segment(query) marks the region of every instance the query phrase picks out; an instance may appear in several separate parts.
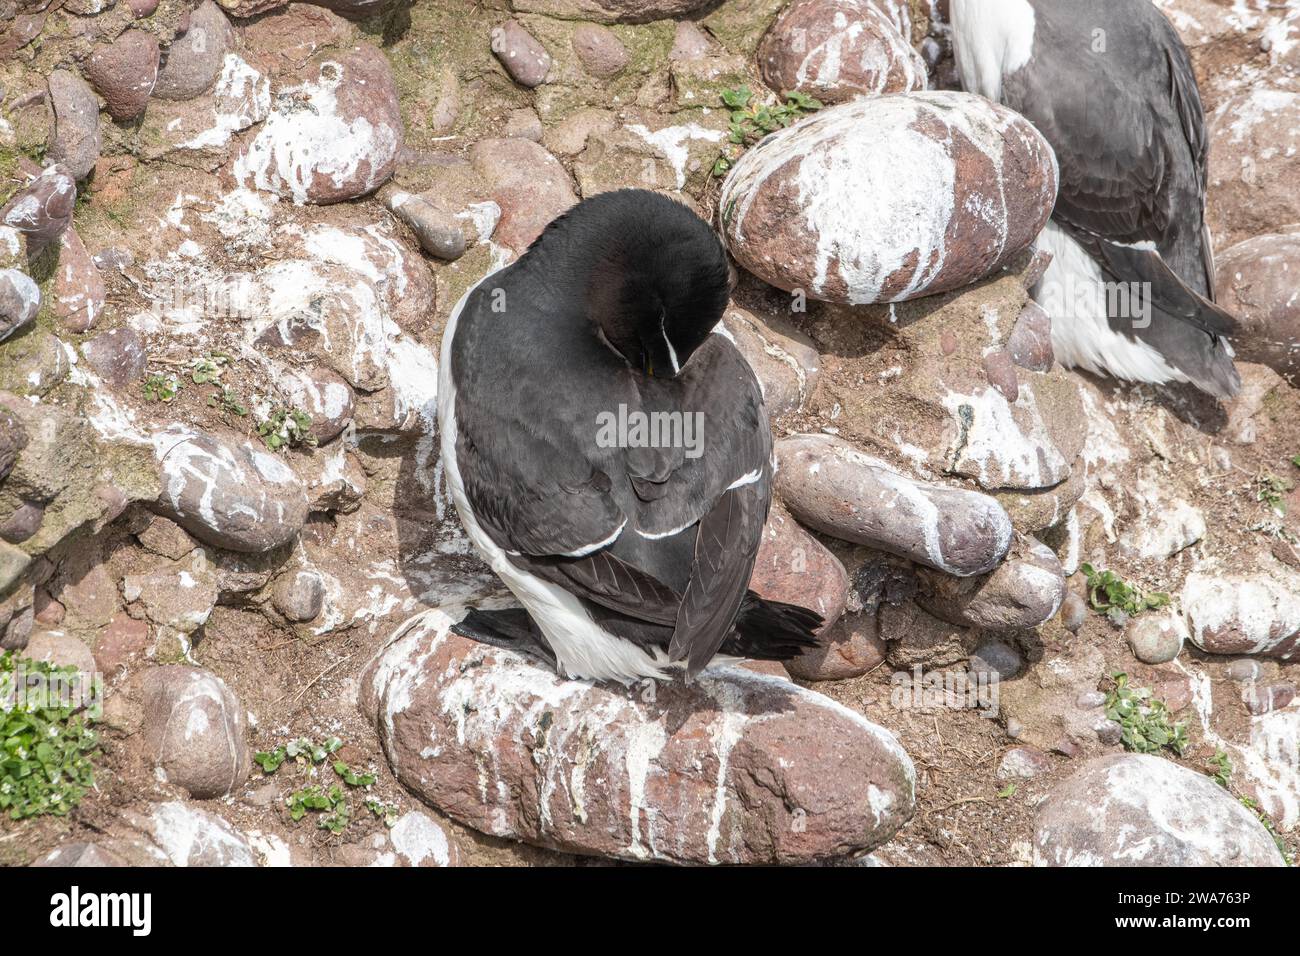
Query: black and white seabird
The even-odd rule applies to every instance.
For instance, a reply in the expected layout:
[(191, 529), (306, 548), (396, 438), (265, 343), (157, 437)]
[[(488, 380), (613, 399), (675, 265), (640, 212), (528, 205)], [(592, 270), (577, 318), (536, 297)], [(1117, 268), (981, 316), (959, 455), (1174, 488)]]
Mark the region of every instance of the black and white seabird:
[(1199, 91), (1187, 52), (1168, 19), (1148, 0), (951, 0), (952, 37), (963, 87), (1014, 109), (1031, 120), (1055, 149), (1060, 168), (1060, 191), (1053, 215), (1039, 242), (1055, 258), (1034, 295), (1052, 316), (1055, 353), (1062, 363), (1134, 382), (1190, 382), (1221, 399), (1236, 394), (1241, 384), (1226, 337), (1236, 330), (1236, 320), (1214, 304), (1214, 265), (1205, 216), (1208, 143)]
[(728, 301), (728, 263), (712, 229), (680, 203), (646, 190), (620, 190), (591, 197), (552, 222), (518, 261), (480, 281), (458, 304), (444, 333), (438, 400), (441, 451), (446, 483), (471, 542), (522, 604), (524, 611), (472, 611), (454, 630), (486, 643), (537, 652), (568, 677), (623, 682), (698, 673), (717, 656), (782, 660), (812, 645), (821, 617), (805, 609), (760, 599), (747, 588), (770, 503), (773, 471), (771, 435), (758, 381), (729, 338), (715, 332)]

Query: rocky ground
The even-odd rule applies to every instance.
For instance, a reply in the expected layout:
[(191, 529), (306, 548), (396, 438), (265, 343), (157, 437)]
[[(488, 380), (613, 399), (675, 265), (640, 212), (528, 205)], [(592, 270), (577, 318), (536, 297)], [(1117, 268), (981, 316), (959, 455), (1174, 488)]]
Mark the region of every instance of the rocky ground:
[[(955, 91), (943, 0), (415, 0), (327, 0), (0, 0), (0, 647), (105, 679), (93, 786), (69, 814), (2, 820), (0, 860), (6, 863), (513, 865), (615, 861), (1026, 865), (1142, 863), (1278, 865), (1300, 842), (1300, 715), (1293, 658), (1300, 641), (1300, 312), (1296, 309), (1300, 6), (1260, 0), (1157, 0), (1193, 50), (1213, 140), (1209, 205), (1222, 301), (1241, 315), (1242, 395), (1223, 405), (1185, 388), (1127, 387), (1064, 370), (1052, 360), (1049, 317), (1028, 299), (1046, 264), (1032, 249), (1057, 187), (1050, 148), (1020, 117)], [(725, 328), (761, 379), (777, 439), (778, 493), (752, 587), (824, 614), (826, 647), (788, 665), (714, 671), (693, 687), (589, 687), (447, 633), (459, 606), (503, 597), (461, 532), (441, 478), (434, 411), (438, 347), (449, 310), (474, 280), (517, 257), (551, 219), (584, 196), (627, 185), (666, 191), (717, 224), (739, 269)], [(31, 765), (11, 740), (0, 771)]]

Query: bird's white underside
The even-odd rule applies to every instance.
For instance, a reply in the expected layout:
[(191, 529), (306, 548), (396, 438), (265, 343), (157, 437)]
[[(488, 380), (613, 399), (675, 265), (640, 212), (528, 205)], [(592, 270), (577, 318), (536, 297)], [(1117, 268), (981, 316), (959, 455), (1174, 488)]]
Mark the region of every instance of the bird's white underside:
[(1188, 381), (1187, 376), (1169, 364), (1157, 350), (1144, 342), (1115, 332), (1109, 325), (1106, 280), (1097, 263), (1084, 248), (1054, 222), (1049, 222), (1037, 241), (1040, 248), (1054, 257), (1037, 289), (1036, 299), (1052, 319), (1052, 341), (1056, 359), (1064, 366), (1127, 380), (1159, 384)]
[[(1036, 299), (1052, 318), (1052, 339), (1056, 358), (1062, 365), (1128, 380), (1161, 384), (1175, 381), (1186, 382), (1189, 378), (1170, 365), (1151, 345), (1113, 331), (1108, 320), (1108, 289), (1104, 275), (1088, 252), (1053, 222), (1049, 222), (1038, 240), (1039, 247), (1053, 254), (1053, 260), (1038, 288)], [(1034, 9), (1027, 0), (952, 0), (951, 10), (954, 51), (964, 89), (1001, 103), (1003, 78), (1024, 67), (1032, 57), (1036, 23)]]

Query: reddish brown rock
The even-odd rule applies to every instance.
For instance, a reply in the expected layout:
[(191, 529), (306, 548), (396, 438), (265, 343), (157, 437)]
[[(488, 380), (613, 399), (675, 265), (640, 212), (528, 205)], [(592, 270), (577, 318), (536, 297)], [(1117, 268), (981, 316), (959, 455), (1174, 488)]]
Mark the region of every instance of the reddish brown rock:
[(550, 70), (552, 61), (549, 52), (518, 21), (510, 20), (492, 29), (490, 37), (491, 50), (512, 78), (522, 86), (533, 88), (543, 84)]
[(1004, 349), (991, 352), (983, 357), (983, 366), (988, 383), (998, 390), (1008, 402), (1015, 403), (1019, 396), (1019, 384), (1014, 361), (1010, 352)]
[(158, 77), (160, 51), (157, 39), (153, 35), (142, 30), (128, 29), (110, 43), (97, 46), (85, 64), (86, 77), (107, 103), (107, 110), (114, 120), (125, 121), (134, 119), (143, 112)]
[(1242, 699), (1249, 713), (1255, 716), (1259, 716), (1288, 707), (1297, 698), (1297, 689), (1294, 684), (1287, 682), (1275, 682), (1263, 684), (1254, 683), (1242, 689)]
[(16, 269), (0, 269), (0, 341), (4, 340), (32, 321), (39, 311), (41, 300), (39, 287), (30, 277)]
[(311, 417), (310, 433), (320, 446), (327, 443), (342, 433), (352, 419), (354, 406), (353, 392), (342, 376), (326, 368), (312, 366), (286, 369), (276, 382), (292, 406), (307, 413)]
[(128, 326), (104, 332), (82, 343), (82, 353), (86, 361), (105, 382), (117, 388), (125, 388), (143, 378), (146, 370), (146, 356), (143, 338), (137, 331)]
[(577, 202), (568, 173), (560, 163), (539, 144), (523, 139), (487, 139), (476, 142), (471, 153), (474, 167), (487, 182), (492, 198), (500, 207), (501, 215), (493, 236), (495, 242), (508, 248), (516, 254), (522, 254), (548, 223)]
[(644, 23), (662, 19), (681, 17), (709, 6), (711, 0), (512, 0), (512, 9), (525, 13), (540, 13), (567, 19), (584, 19), (606, 23)]
[(106, 290), (103, 278), (74, 228), (69, 228), (63, 234), (53, 288), (54, 293), (52, 307), (63, 328), (74, 333), (83, 333), (94, 327), (104, 311)]
[(188, 792), (193, 798), (206, 799), (227, 795), (244, 782), (251, 768), (251, 757), (245, 740), (246, 724), (242, 705), (221, 679), (202, 669), (183, 666), (150, 667), (143, 675), (141, 692), (144, 714), (142, 741), (147, 759), (164, 772), (168, 781)]
[(849, 583), (847, 573), (840, 561), (809, 533), (799, 526), (779, 504), (774, 504), (765, 525), (749, 587), (763, 598), (808, 608), (817, 612), (823, 619), (822, 633), (836, 622), (843, 612), (848, 598)]
[(762, 391), (764, 404), (770, 418), (774, 419), (788, 412), (799, 410), (814, 392), (821, 369), (820, 356), (810, 340), (792, 327), (772, 316), (760, 318), (747, 310), (732, 306), (724, 315), (723, 321), (734, 343), (755, 373)]
[(240, 552), (263, 552), (287, 543), (297, 536), (307, 517), (307, 501), (303, 484), (281, 458), (268, 451), (245, 444), (228, 443), (209, 434), (174, 426), (153, 437), (160, 468), (163, 491), (156, 504), (157, 509), (205, 543)]
[(1300, 576), (1286, 568), (1279, 567), (1253, 573), (1217, 575), (1199, 571), (1189, 574), (1183, 586), (1182, 605), (1189, 623), (1191, 640), (1205, 652), (1217, 654), (1252, 654), (1289, 660), (1294, 656), (1300, 643)]
[(48, 159), (63, 166), (76, 180), (84, 179), (94, 168), (100, 154), (99, 105), (91, 89), (78, 74), (70, 70), (60, 69), (51, 72), (48, 78), (48, 87), (55, 118), (54, 135), (47, 154)]
[(1285, 866), (1272, 837), (1249, 810), (1208, 776), (1153, 755), (1123, 754), (1095, 758), (1053, 789), (1036, 811), (1033, 847), (1036, 866)]
[(843, 440), (825, 435), (799, 435), (777, 442), (776, 489), (791, 513), (806, 525), (831, 536), (866, 545), (960, 577), (985, 574), (1000, 564), (1012, 542), (1012, 525), (1006, 513), (994, 499), (975, 492), (916, 483), (854, 448)]
[(1034, 301), (1028, 301), (1017, 320), (1006, 345), (1016, 366), (1032, 371), (1048, 372), (1054, 363), (1054, 352), (1051, 337), (1052, 329), (1050, 315)]
[(574, 31), (571, 42), (574, 50), (583, 66), (589, 73), (601, 79), (608, 79), (620, 73), (626, 66), (629, 60), (629, 53), (615, 34), (606, 27), (595, 24), (585, 23), (579, 25)]
[(803, 290), (812, 298), (846, 305), (902, 301), (959, 288), (994, 272), (1033, 242), (1049, 218), (1057, 191), (1057, 172), (1052, 149), (1027, 120), (982, 98), (960, 93), (932, 92), (860, 99), (823, 110), (785, 130), (773, 134), (739, 160), (725, 182), (719, 199), (724, 237), (738, 263), (768, 283), (786, 291)]
[(1267, 365), (1282, 375), (1293, 375), (1300, 371), (1300, 295), (1296, 292), (1300, 273), (1300, 224), (1278, 233), (1259, 236), (1237, 244), (1216, 256), (1218, 303), (1240, 321), (1240, 330), (1231, 340), (1239, 360)]
[(319, 50), (350, 43), (356, 29), (330, 10), (312, 3), (290, 3), (282, 9), (270, 11), (254, 20), (243, 22), (240, 30), (248, 56), (262, 69), (276, 75), (285, 75), (296, 80), (296, 75)]
[(149, 629), (147, 623), (135, 619), (124, 613), (120, 613), (99, 633), (94, 650), (94, 656), (98, 669), (107, 679), (111, 679), (128, 670), (132, 665), (143, 661), (149, 646)]
[(298, 203), (328, 204), (367, 195), (388, 179), (394, 171), (403, 141), (403, 129), (396, 85), (384, 53), (364, 42), (342, 53), (317, 54), (299, 85), (280, 92), (268, 117), (234, 162), (233, 175), (239, 183), (275, 193)]
[(26, 235), (29, 256), (34, 255), (59, 238), (70, 225), (76, 198), (76, 181), (63, 166), (51, 165), (43, 170), (13, 196), (0, 212), (0, 222)]
[(211, 0), (204, 0), (190, 15), (188, 29), (172, 41), (166, 52), (166, 58), (159, 73), (152, 95), (171, 100), (189, 100), (211, 89), (221, 74), (227, 52), (235, 46), (235, 31), (218, 6)]
[(1066, 581), (1061, 565), (1054, 552), (1034, 539), (1018, 535), (1014, 548), (1000, 566), (988, 576), (962, 579), (943, 574), (922, 573), (924, 586), (917, 596), (918, 603), (932, 613), (950, 622), (997, 632), (1037, 627), (1056, 615), (1066, 595)]
[(516, 655), (465, 640), (448, 632), (452, 617), (432, 610), (404, 628), (363, 675), (361, 710), (374, 721), (395, 776), (425, 801), (467, 825), (491, 834), (568, 851), (614, 858), (694, 864), (792, 863), (828, 859), (880, 845), (913, 813), (914, 776), (911, 763), (892, 735), (832, 701), (782, 680), (737, 669), (706, 671), (690, 688), (677, 683), (630, 689), (565, 680)]
[(757, 53), (764, 80), (770, 88), (782, 93), (796, 89), (829, 104), (840, 103), (864, 94), (873, 95), (924, 90), (927, 73), (924, 61), (886, 15), (870, 0), (798, 0), (788, 6), (764, 39)]
[(1211, 143), (1208, 191), (1208, 220), (1217, 245), (1223, 248), (1251, 237), (1273, 233), (1288, 224), (1300, 222), (1300, 196), (1294, 188), (1296, 173), (1295, 156), (1300, 150), (1300, 94), (1262, 82), (1248, 84), (1244, 90), (1226, 99), (1210, 116), (1207, 132)]
[(879, 666), (886, 659), (887, 645), (878, 633), (877, 613), (873, 609), (843, 614), (831, 627), (824, 629), (819, 636), (819, 646), (785, 662), (785, 668), (792, 677), (807, 681), (840, 680), (861, 676)]

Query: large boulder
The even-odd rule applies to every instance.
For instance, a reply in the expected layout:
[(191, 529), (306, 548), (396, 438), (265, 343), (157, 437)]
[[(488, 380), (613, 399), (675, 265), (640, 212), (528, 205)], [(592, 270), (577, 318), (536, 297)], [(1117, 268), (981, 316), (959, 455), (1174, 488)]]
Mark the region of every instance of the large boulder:
[(1300, 575), (1282, 566), (1252, 574), (1218, 574), (1196, 571), (1188, 575), (1183, 587), (1182, 604), (1189, 623), (1191, 640), (1205, 652), (1219, 654), (1253, 654), (1290, 660), (1300, 645)]
[(993, 272), (1034, 241), (1050, 216), (1056, 197), (1058, 173), (1052, 148), (1025, 118), (982, 98), (961, 93), (933, 92), (864, 98), (824, 110), (765, 139), (738, 161), (723, 186), (719, 202), (725, 242), (739, 263), (765, 281), (787, 291), (803, 290), (812, 298), (844, 304), (901, 301), (960, 288)]
[(162, 770), (167, 780), (201, 799), (225, 796), (243, 783), (251, 769), (251, 757), (245, 740), (246, 722), (242, 705), (221, 679), (202, 669), (183, 666), (150, 667), (144, 674), (142, 696), (144, 711), (142, 739), (149, 760)]
[(893, 736), (850, 710), (779, 678), (731, 669), (704, 672), (692, 686), (661, 684), (628, 689), (567, 680), (523, 657), (451, 635), (452, 611), (431, 610), (405, 624), (363, 675), (361, 708), (374, 723), (397, 778), (421, 799), (467, 825), (491, 834), (572, 852), (622, 859), (690, 864), (801, 863), (846, 855), (881, 845), (912, 815), (915, 771)]
[(1133, 753), (1095, 758), (1054, 789), (1040, 805), (1036, 815), (1033, 850), (1036, 866), (1285, 866), (1271, 835), (1241, 803), (1211, 779), (1160, 757)]
[(317, 55), (299, 85), (280, 92), (266, 121), (235, 161), (234, 174), (238, 182), (271, 192), (299, 203), (331, 203), (365, 196), (386, 181), (394, 172), (403, 141), (403, 126), (394, 79), (384, 53), (364, 42), (342, 53)]
[(1300, 371), (1300, 296), (1296, 295), (1297, 278), (1300, 274), (1300, 223), (1277, 233), (1257, 236), (1237, 244), (1216, 256), (1218, 303), (1240, 320), (1241, 328), (1232, 341), (1239, 360), (1268, 365), (1280, 374), (1293, 375)]
[(862, 96), (925, 90), (926, 64), (891, 19), (871, 0), (797, 0), (786, 9), (759, 47), (759, 61), (766, 84), (781, 93), (794, 90), (812, 95), (828, 105)]

